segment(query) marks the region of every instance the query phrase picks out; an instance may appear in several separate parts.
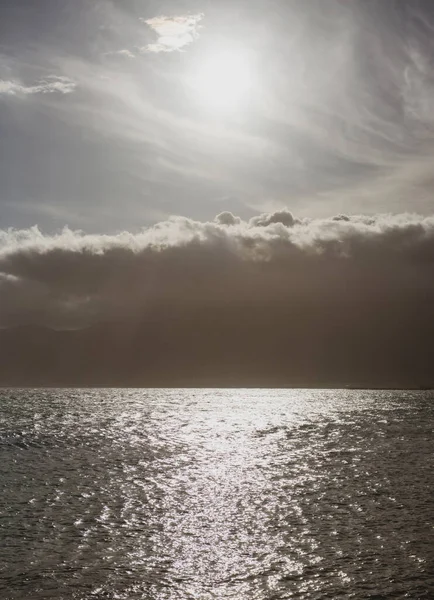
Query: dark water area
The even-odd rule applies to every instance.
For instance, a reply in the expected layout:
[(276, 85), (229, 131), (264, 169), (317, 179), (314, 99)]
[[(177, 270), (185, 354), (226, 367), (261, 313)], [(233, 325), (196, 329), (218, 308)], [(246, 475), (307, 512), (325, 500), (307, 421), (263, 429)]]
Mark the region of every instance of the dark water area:
[(0, 599), (102, 599), (190, 600), (366, 599), (434, 599), (434, 397), (433, 392), (281, 390), (1, 390), (0, 399)]

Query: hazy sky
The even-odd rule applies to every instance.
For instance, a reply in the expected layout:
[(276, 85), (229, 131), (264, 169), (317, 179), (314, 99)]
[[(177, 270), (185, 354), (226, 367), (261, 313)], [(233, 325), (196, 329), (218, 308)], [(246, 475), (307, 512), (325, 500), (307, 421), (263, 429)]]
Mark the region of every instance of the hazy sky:
[(134, 230), (176, 214), (207, 220), (226, 209), (246, 218), (261, 212), (287, 207), (298, 216), (322, 217), (339, 213), (416, 212), (426, 214), (432, 211), (434, 140), (434, 81), (432, 70), (434, 43), (434, 7), (431, 0), (265, 0), (119, 0), (0, 0), (0, 226), (24, 228), (36, 224), (48, 232), (64, 225), (96, 232)]
[(0, 383), (140, 384), (388, 385), (433, 384), (434, 228), (433, 204), (434, 156), (434, 3), (430, 0), (193, 0), (189, 1), (105, 0), (0, 0)]

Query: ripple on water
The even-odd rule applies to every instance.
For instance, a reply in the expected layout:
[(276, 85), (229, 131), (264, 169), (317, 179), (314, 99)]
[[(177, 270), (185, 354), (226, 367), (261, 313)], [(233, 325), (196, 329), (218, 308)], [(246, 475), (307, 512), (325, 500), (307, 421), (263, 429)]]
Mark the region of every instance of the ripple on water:
[(284, 390), (5, 390), (1, 391), (0, 472), (2, 491), (0, 498), (0, 597), (11, 599), (145, 599), (156, 600), (232, 598), (238, 600), (353, 598), (434, 598), (433, 479), (433, 396), (429, 393)]

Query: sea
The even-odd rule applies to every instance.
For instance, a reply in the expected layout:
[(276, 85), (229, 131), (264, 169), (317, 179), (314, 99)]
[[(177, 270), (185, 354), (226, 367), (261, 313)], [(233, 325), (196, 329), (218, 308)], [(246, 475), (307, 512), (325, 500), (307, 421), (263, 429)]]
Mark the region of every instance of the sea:
[(402, 391), (271, 389), (0, 389), (0, 599), (110, 600), (213, 600), (434, 599), (434, 393), (429, 391)]

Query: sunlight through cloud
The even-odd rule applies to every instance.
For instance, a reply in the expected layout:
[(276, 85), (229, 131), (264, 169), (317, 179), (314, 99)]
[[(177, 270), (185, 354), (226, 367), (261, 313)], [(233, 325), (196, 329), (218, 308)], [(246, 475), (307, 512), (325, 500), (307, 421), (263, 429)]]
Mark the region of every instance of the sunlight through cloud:
[(172, 17), (164, 16), (160, 16), (149, 19), (141, 19), (141, 21), (150, 27), (158, 36), (157, 41), (145, 47), (148, 52), (169, 52), (179, 50), (193, 42), (198, 36), (199, 22), (203, 19), (203, 14), (199, 13), (194, 15), (187, 15)]
[(194, 92), (200, 104), (212, 109), (225, 110), (235, 109), (245, 103), (252, 84), (251, 66), (245, 52), (240, 51), (223, 50), (214, 53), (205, 58), (197, 67), (192, 78)]

